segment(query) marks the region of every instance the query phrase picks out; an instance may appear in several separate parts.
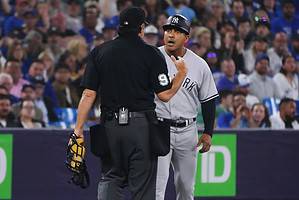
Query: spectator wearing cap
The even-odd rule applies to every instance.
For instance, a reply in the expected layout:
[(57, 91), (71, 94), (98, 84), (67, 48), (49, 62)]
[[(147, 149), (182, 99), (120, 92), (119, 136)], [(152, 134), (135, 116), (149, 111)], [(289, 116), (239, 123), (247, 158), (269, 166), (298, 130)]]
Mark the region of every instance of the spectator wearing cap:
[(55, 108), (52, 99), (46, 96), (44, 96), (45, 85), (46, 83), (43, 77), (41, 76), (36, 76), (31, 82), (34, 87), (35, 87), (36, 97), (35, 101), (34, 102), (37, 108), (38, 108), (42, 111), (43, 115), (43, 120), (47, 125), (49, 122), (57, 121), (58, 119), (54, 109)]
[(81, 15), (80, 17), (81, 11), (81, 4), (83, 4), (82, 0), (67, 0), (66, 3), (67, 8), (66, 19), (66, 28), (71, 30), (75, 32), (76, 33), (80, 32), (78, 31), (82, 28), (81, 19)]
[(273, 76), (280, 71), (282, 64), (282, 58), (290, 53), (288, 49), (288, 41), (287, 34), (283, 32), (278, 32), (280, 33), (276, 33), (273, 42), (273, 47), (267, 50), (267, 55), (269, 56), (270, 62), (270, 69), (269, 73)]
[(144, 32), (144, 38), (143, 38), (145, 42), (146, 43), (153, 46), (157, 46), (159, 41), (158, 29), (153, 25), (149, 25), (145, 27)]
[(166, 9), (166, 13), (170, 16), (172, 16), (176, 14), (180, 14), (184, 16), (191, 22), (194, 20), (196, 20), (196, 15), (193, 9), (185, 5), (185, 1), (183, 0), (172, 0), (172, 5), (171, 5)]
[(117, 35), (118, 25), (119, 25), (119, 21), (118, 17), (115, 16), (111, 18), (106, 18), (104, 21), (104, 26), (102, 30), (102, 31), (104, 38), (105, 41), (109, 41), (114, 39)]
[(28, 8), (30, 9), (25, 10), (23, 15), (24, 23), (24, 29), (23, 29), (25, 33), (25, 34), (31, 31), (32, 30), (36, 30), (38, 26), (38, 22), (39, 18), (38, 20), (39, 16), (38, 13), (36, 9)]
[(12, 111), (11, 101), (8, 95), (6, 95), (0, 94), (0, 128), (11, 127), (17, 127), (14, 114), (13, 115)]
[(97, 19), (99, 15), (99, 13), (97, 9), (93, 7), (88, 7), (90, 8), (85, 8), (83, 12), (83, 26), (79, 31), (80, 35), (82, 35), (85, 39), (87, 44), (90, 45), (92, 44), (94, 37), (95, 36), (99, 34), (100, 34), (96, 29), (97, 23), (98, 23)]
[(299, 18), (296, 16), (295, 15), (296, 10), (295, 9), (295, 5), (293, 0), (283, 0), (281, 6), (282, 4), (282, 16), (275, 19), (271, 22), (271, 26), (272, 32), (276, 33), (280, 32), (284, 32), (289, 36), (287, 37), (291, 37), (292, 32), (298, 32), (299, 30)]
[(14, 15), (7, 18), (5, 20), (3, 24), (3, 34), (6, 36), (8, 36), (10, 32), (11, 32), (16, 29), (21, 29), (24, 23), (23, 16), (24, 12), (29, 8), (29, 4), (28, 0), (16, 0), (15, 12)]
[(271, 30), (270, 27), (271, 29), (270, 21), (269, 21), (265, 18), (258, 18), (258, 17), (254, 20), (255, 30), (254, 28), (255, 32), (255, 35), (258, 36), (265, 37), (271, 40), (273, 37), (273, 36), (270, 30)]
[(53, 26), (51, 26), (48, 31), (47, 36), (47, 45), (50, 50), (53, 53), (54, 57), (56, 63), (61, 55), (64, 51), (63, 44), (63, 34), (57, 27)]
[(282, 97), (286, 97), (291, 98), (297, 100), (299, 100), (299, 83), (298, 85), (299, 80), (298, 76), (296, 72), (296, 62), (292, 55), (288, 55), (283, 57), (282, 62), (282, 66), (280, 72), (276, 74), (273, 78), (274, 81), (277, 85), (279, 91), (282, 96)]
[(284, 98), (280, 101), (279, 106), (279, 112), (276, 113), (271, 116), (270, 115), (270, 119), (272, 126), (273, 129), (299, 129), (299, 121), (298, 117), (295, 116), (296, 112), (296, 103), (294, 99), (288, 98)]
[(11, 94), (19, 98), (21, 93), (22, 86), (29, 83), (28, 81), (22, 78), (23, 75), (21, 69), (21, 65), (20, 61), (13, 59), (11, 59), (7, 61), (4, 68), (4, 72), (10, 74), (13, 80), (13, 85), (11, 89), (10, 90), (10, 94)]
[(261, 101), (265, 98), (272, 98), (272, 97), (276, 98), (280, 98), (281, 96), (278, 89), (276, 84), (270, 76), (268, 76), (269, 66), (269, 58), (266, 54), (262, 53), (257, 55), (255, 63), (255, 69), (254, 71), (249, 77), (251, 83), (249, 87), (249, 93), (255, 96)]
[(244, 62), (245, 64), (246, 74), (249, 74), (253, 72), (254, 71), (256, 56), (261, 53), (266, 53), (268, 46), (268, 42), (266, 38), (265, 37), (255, 36), (252, 43), (248, 50), (245, 50), (243, 54)]
[(291, 40), (291, 44), (290, 49), (291, 53), (295, 59), (298, 64), (299, 62), (299, 33), (293, 33)]
[(76, 108), (78, 105), (79, 100), (79, 96), (77, 95), (76, 88), (73, 87), (70, 81), (70, 77), (71, 75), (70, 70), (67, 66), (63, 65), (59, 65), (55, 68), (54, 75), (54, 80), (52, 84), (53, 87), (58, 99), (58, 106), (61, 107), (67, 107)]
[[(36, 90), (35, 86), (34, 86), (30, 84), (27, 84), (22, 87), (21, 92), (20, 102), (19, 102), (13, 105), (12, 109), (15, 116), (19, 116), (19, 114), (21, 110), (21, 105), (23, 101), (28, 100), (35, 102), (36, 98)], [(43, 121), (43, 113), (35, 104), (34, 106), (35, 114), (33, 118), (40, 121)]]

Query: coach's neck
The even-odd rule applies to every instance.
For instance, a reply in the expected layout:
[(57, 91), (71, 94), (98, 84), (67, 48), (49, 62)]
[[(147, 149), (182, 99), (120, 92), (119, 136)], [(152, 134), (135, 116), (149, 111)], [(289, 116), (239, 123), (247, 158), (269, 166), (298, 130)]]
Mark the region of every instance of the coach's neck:
[(168, 47), (165, 47), (165, 49), (166, 53), (170, 56), (172, 55), (176, 57), (181, 56), (179, 57), (183, 57), (185, 54), (187, 50), (184, 46), (181, 48), (179, 48), (172, 51), (166, 48)]

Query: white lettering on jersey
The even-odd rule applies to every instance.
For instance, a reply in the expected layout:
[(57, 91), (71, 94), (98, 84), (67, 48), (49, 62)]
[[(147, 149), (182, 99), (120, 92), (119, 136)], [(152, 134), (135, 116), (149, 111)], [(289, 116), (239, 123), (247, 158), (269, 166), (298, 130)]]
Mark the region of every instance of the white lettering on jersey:
[(161, 86), (165, 86), (169, 84), (169, 82), (167, 76), (168, 75), (163, 74), (159, 74), (158, 77), (159, 82)]
[(178, 23), (179, 22), (179, 18), (175, 17), (172, 19), (172, 23)]

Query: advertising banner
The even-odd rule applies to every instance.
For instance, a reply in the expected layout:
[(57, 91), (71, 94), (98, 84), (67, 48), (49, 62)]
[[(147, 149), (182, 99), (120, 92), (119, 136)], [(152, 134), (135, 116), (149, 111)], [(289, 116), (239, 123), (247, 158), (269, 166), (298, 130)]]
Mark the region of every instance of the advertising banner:
[(195, 196), (201, 197), (202, 196), (236, 196), (236, 140), (236, 134), (232, 134), (218, 135), (215, 134), (213, 137), (213, 145), (208, 153), (199, 154), (198, 159), (197, 175), (196, 180), (195, 192)]
[(8, 134), (4, 135), (0, 135), (0, 199), (4, 199), (6, 200), (11, 199), (11, 194), (12, 188), (11, 190), (12, 184), (12, 146), (13, 136)]

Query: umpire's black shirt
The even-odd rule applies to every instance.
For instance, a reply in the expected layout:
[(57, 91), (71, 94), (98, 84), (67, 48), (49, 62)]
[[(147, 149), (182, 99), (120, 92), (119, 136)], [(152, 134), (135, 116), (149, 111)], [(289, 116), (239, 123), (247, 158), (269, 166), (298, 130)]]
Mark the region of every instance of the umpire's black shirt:
[(164, 57), (157, 48), (146, 44), (143, 41), (138, 35), (124, 35), (103, 44), (95, 48), (90, 54), (85, 72), (81, 85), (85, 88), (100, 92), (101, 106), (102, 111), (116, 111), (121, 107), (127, 107), (131, 111), (153, 110), (155, 108), (154, 99), (154, 92), (158, 93), (168, 89), (171, 87), (168, 75), (167, 66)]

